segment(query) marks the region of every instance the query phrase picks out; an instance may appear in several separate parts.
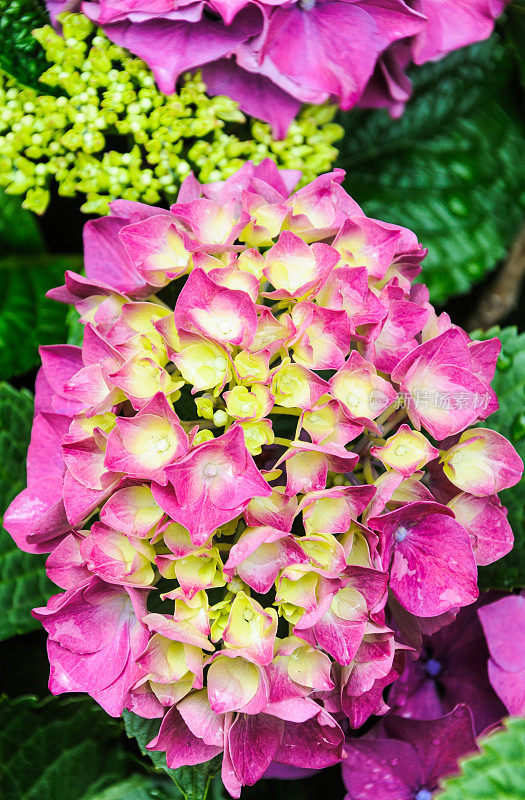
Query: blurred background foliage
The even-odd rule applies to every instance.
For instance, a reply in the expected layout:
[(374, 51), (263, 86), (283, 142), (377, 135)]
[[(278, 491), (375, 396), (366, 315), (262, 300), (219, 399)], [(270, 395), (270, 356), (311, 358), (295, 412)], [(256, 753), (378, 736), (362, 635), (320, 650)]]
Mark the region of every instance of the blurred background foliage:
[[(421, 278), (429, 287), (432, 301), (480, 339), (499, 335), (503, 345), (494, 383), (501, 407), (488, 423), (509, 438), (525, 459), (525, 299), (522, 286), (525, 262), (525, 0), (514, 0), (491, 40), (453, 53), (441, 62), (418, 68), (413, 74), (414, 93), (402, 118), (394, 121), (383, 111), (355, 111), (337, 114), (336, 122), (345, 129), (336, 165), (347, 169), (346, 188), (369, 215), (410, 227), (429, 250)], [(220, 782), (195, 769), (180, 771), (174, 783), (140, 751), (151, 733), (131, 714), (126, 721), (127, 741), (121, 728), (88, 699), (38, 699), (46, 697), (47, 671), (43, 633), (28, 611), (45, 602), (54, 589), (45, 576), (44, 558), (21, 553), (4, 530), (0, 537), (0, 690), (20, 699), (0, 703), (0, 760), (3, 776), (3, 800), (138, 800), (179, 798), (221, 800)], [(40, 217), (22, 207), (23, 196), (0, 192), (0, 508), (2, 512), (25, 483), (25, 455), (30, 435), (34, 381), (39, 360), (38, 345), (62, 342), (74, 334), (65, 307), (45, 299), (46, 290), (61, 283), (65, 268), (81, 269), (82, 226), (89, 217), (80, 210), (84, 197), (62, 197), (52, 183), (49, 206)], [(482, 754), (464, 764), (461, 776), (447, 783), (442, 800), (494, 800), (525, 797), (525, 732), (523, 723), (511, 722), (506, 732), (496, 734), (485, 743)], [(33, 89), (49, 65), (30, 30), (47, 22), (38, 0), (0, 0), (0, 72)], [(516, 538), (516, 547), (505, 559), (479, 571), (482, 589), (525, 587), (525, 487), (523, 483), (502, 494)], [(304, 781), (262, 783), (242, 794), (248, 800), (268, 797), (312, 800), (324, 792), (337, 800), (345, 794), (337, 767)], [(72, 767), (82, 761), (82, 772)]]

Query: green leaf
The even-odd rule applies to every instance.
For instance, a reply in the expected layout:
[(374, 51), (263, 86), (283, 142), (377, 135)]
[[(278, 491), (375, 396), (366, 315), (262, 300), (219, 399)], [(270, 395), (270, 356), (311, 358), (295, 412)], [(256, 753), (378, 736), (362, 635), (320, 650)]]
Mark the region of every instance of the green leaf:
[(21, 201), (19, 197), (12, 196), (0, 191), (0, 245), (2, 256), (7, 253), (20, 254), (31, 254), (40, 253), (44, 247), (43, 240), (35, 216), (21, 207)]
[[(501, 407), (482, 424), (503, 434), (514, 446), (525, 461), (525, 333), (519, 334), (514, 326), (499, 330), (496, 326), (485, 333), (475, 332), (471, 337), (479, 339), (487, 339), (498, 336), (503, 344), (492, 385), (497, 395)], [(502, 504), (508, 508), (510, 522), (515, 538), (513, 550), (504, 558), (488, 566), (479, 568), (479, 583), (481, 589), (498, 588), (509, 590), (515, 587), (525, 586), (525, 484), (523, 480), (515, 486), (500, 493)]]
[[(32, 555), (19, 550), (9, 534), (2, 528), (0, 532), (0, 617), (0, 640), (38, 628), (40, 623), (33, 619), (30, 612), (33, 607), (45, 604), (55, 588), (47, 578), (44, 567), (45, 557)], [(25, 461), (27, 448), (29, 444), (33, 412), (33, 396), (26, 390), (18, 391), (6, 384), (0, 383), (0, 508), (2, 515), (11, 501), (26, 485)]]
[(38, 346), (67, 341), (66, 306), (45, 298), (45, 293), (51, 288), (63, 283), (65, 268), (78, 269), (82, 263), (81, 255), (54, 255), (44, 252), (44, 244), (34, 215), (22, 208), (19, 199), (0, 192), (0, 380), (5, 380), (28, 371), (39, 363)]
[(339, 117), (347, 132), (341, 146), (338, 165), (347, 170), (346, 188), (370, 216), (405, 226), (414, 231), (430, 252), (423, 263), (422, 280), (428, 284), (433, 302), (441, 304), (454, 295), (465, 293), (503, 258), (523, 219), (525, 203), (525, 130), (521, 106), (515, 99), (512, 83), (515, 61), (495, 39), (488, 42), (459, 50), (439, 62), (417, 67), (413, 72), (414, 92), (401, 119), (393, 121), (385, 111), (355, 111)]
[(444, 782), (444, 791), (437, 796), (436, 800), (522, 800), (525, 796), (525, 719), (511, 718), (506, 721), (506, 730), (498, 732), (480, 741), (481, 753), (473, 755), (462, 762), (460, 774)]
[(153, 776), (136, 774), (130, 778), (119, 782), (102, 791), (96, 793), (96, 798), (91, 792), (78, 800), (166, 800), (176, 797), (175, 792), (179, 793), (174, 785), (166, 780)]
[(32, 36), (31, 31), (49, 22), (49, 18), (45, 10), (45, 6), (36, 0), (0, 0), (0, 69), (4, 71), (25, 85), (38, 87), (38, 80), (40, 76), (49, 66), (41, 48)]
[(5, 698), (0, 699), (0, 770), (3, 800), (94, 800), (99, 797), (100, 790), (124, 778), (130, 772), (131, 760), (121, 745), (121, 727), (89, 699), (50, 699), (40, 702), (29, 696), (12, 701)]
[(44, 297), (48, 290), (63, 283), (64, 269), (79, 267), (80, 257), (56, 256), (45, 253), (40, 253), (33, 256), (10, 256), (0, 259), (0, 377), (5, 380), (25, 372), (39, 363), (38, 346), (66, 341), (68, 330), (66, 323), (66, 306)]
[[(167, 767), (165, 753), (158, 751), (148, 751), (145, 745), (157, 735), (160, 725), (160, 720), (152, 720), (144, 719), (125, 709), (123, 716), (126, 733), (128, 737), (136, 739), (141, 753), (150, 757), (155, 769), (168, 775), (178, 788), (177, 800), (206, 800), (212, 783), (212, 779), (216, 776), (220, 768), (221, 758), (217, 757), (208, 762), (195, 766), (184, 767), (174, 770)], [(217, 796), (215, 792), (211, 792), (213, 796)]]

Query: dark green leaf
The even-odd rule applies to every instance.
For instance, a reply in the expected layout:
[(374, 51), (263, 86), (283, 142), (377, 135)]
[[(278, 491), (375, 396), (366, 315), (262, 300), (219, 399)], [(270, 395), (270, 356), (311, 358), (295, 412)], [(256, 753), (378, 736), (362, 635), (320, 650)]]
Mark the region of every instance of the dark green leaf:
[(38, 346), (66, 341), (67, 334), (66, 317), (67, 307), (46, 298), (45, 294), (50, 288), (63, 283), (64, 273), (66, 268), (78, 269), (82, 263), (81, 256), (53, 255), (44, 252), (44, 244), (34, 215), (22, 208), (19, 199), (0, 192), (0, 380), (5, 380), (28, 371), (39, 363)]
[(28, 697), (10, 701), (4, 698), (0, 701), (0, 771), (3, 800), (97, 800), (100, 790), (126, 777), (130, 770), (131, 761), (121, 746), (121, 728), (103, 710), (87, 699), (51, 699), (41, 702)]
[(507, 10), (508, 21), (505, 27), (505, 31), (515, 55), (518, 61), (522, 83), (525, 88), (525, 0), (515, 0), (509, 6)]
[(96, 797), (90, 792), (78, 800), (168, 800), (175, 797), (178, 791), (174, 785), (166, 779), (158, 778), (154, 776), (136, 774), (127, 780), (121, 781), (100, 792), (96, 792)]
[(37, 0), (0, 0), (0, 68), (22, 83), (29, 86), (38, 86), (38, 80), (40, 76), (49, 66), (41, 48), (32, 36), (31, 31), (49, 22), (49, 18), (44, 5)]
[(80, 259), (67, 256), (54, 256), (44, 253), (29, 256), (10, 256), (0, 259), (0, 377), (5, 380), (12, 376), (24, 373), (39, 363), (38, 347), (42, 345), (65, 342), (67, 337), (66, 307), (45, 297), (45, 293), (52, 287), (62, 284), (64, 272), (66, 268), (79, 266)]
[[(40, 624), (30, 616), (32, 608), (46, 603), (54, 588), (44, 572), (44, 557), (32, 555), (19, 550), (9, 534), (2, 528), (0, 532), (0, 607), (2, 611), (0, 618), (0, 640), (37, 628)], [(18, 391), (6, 384), (0, 384), (0, 508), (2, 515), (10, 502), (25, 486), (26, 479), (25, 468), (26, 453), (30, 438), (33, 410), (33, 397), (27, 390)]]
[(414, 93), (402, 117), (394, 122), (385, 111), (376, 112), (356, 111), (340, 117), (346, 129), (338, 164), (347, 170), (346, 188), (370, 216), (409, 227), (430, 251), (424, 262), (422, 279), (428, 284), (433, 302), (442, 303), (451, 296), (466, 292), (504, 257), (525, 213), (525, 131), (521, 107), (514, 100), (512, 82), (515, 63), (498, 42), (492, 41), (460, 50), (439, 61), (413, 70)]
[(145, 746), (157, 735), (160, 725), (160, 720), (146, 720), (127, 710), (123, 713), (125, 728), (128, 737), (136, 739), (142, 754), (150, 757), (156, 770), (161, 771), (170, 776), (179, 791), (176, 800), (205, 800), (208, 794), (212, 780), (220, 768), (220, 757), (217, 757), (206, 763), (191, 767), (184, 767), (174, 770), (167, 768), (165, 753), (158, 751), (148, 751)]
[(525, 796), (525, 719), (511, 718), (506, 721), (506, 730), (495, 733), (480, 742), (481, 753), (471, 756), (462, 762), (460, 774), (444, 782), (444, 790), (435, 800), (522, 800)]
[(40, 253), (43, 249), (43, 240), (34, 215), (21, 207), (21, 201), (19, 197), (0, 192), (0, 245), (2, 256), (9, 252), (16, 255)]
[[(473, 338), (486, 339), (498, 335), (502, 342), (502, 348), (492, 385), (498, 396), (500, 407), (498, 411), (489, 417), (483, 425), (496, 430), (509, 439), (525, 461), (525, 332), (519, 335), (515, 327), (509, 327), (502, 330), (494, 328), (482, 334), (474, 333)], [(514, 548), (505, 558), (479, 570), (480, 589), (498, 588), (507, 589), (525, 586), (525, 483), (523, 479), (519, 484), (500, 493), (501, 502), (508, 508), (510, 521), (515, 537)]]

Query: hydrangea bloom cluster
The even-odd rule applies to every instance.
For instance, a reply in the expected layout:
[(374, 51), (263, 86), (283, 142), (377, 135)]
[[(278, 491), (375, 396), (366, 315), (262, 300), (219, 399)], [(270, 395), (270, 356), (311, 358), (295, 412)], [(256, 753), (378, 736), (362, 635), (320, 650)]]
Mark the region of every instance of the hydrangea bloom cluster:
[(107, 213), (110, 200), (121, 198), (149, 203), (174, 202), (182, 180), (193, 170), (202, 181), (210, 181), (227, 178), (249, 159), (258, 162), (269, 156), (282, 168), (303, 169), (305, 183), (330, 168), (338, 152), (332, 143), (342, 136), (342, 127), (332, 122), (336, 107), (304, 107), (284, 139), (276, 142), (268, 125), (256, 120), (247, 121), (235, 101), (227, 97), (210, 98), (199, 75), (185, 75), (177, 94), (167, 97), (158, 90), (148, 66), (113, 43), (83, 15), (67, 14), (62, 20), (64, 38), (47, 26), (34, 32), (52, 65), (40, 78), (56, 94), (47, 94), (19, 84), (5, 75), (0, 75), (0, 185), (11, 193), (26, 194), (24, 206), (41, 214), (49, 203), (51, 182), (56, 181), (60, 195), (87, 195), (82, 211), (97, 214)]
[(403, 671), (412, 632), (437, 626), (477, 599), (477, 565), (491, 562), (510, 551), (513, 537), (496, 493), (518, 481), (523, 464), (505, 438), (478, 423), (498, 407), (490, 384), (500, 347), (499, 339), (474, 342), (444, 314), (437, 317), (424, 286), (413, 283), (425, 253), (413, 232), (368, 218), (341, 186), (344, 173), (336, 169), (290, 195), (295, 177), (267, 160), (257, 167), (249, 163), (224, 182), (202, 185), (189, 175), (170, 211), (120, 199), (111, 204), (111, 215), (85, 224), (85, 277), (68, 271), (63, 286), (49, 293), (58, 301), (74, 304), (84, 325), (83, 346), (44, 346), (36, 390), (36, 413), (28, 459), (28, 486), (11, 504), (3, 522), (22, 550), (48, 553), (48, 576), (65, 591), (34, 612), (48, 633), (51, 692), (87, 691), (114, 717), (127, 708), (146, 718), (163, 717), (159, 733), (148, 747), (166, 752), (169, 767), (204, 762), (221, 753), (223, 782), (234, 797), (264, 774), (271, 763), (320, 769), (341, 760), (345, 733), (387, 710), (382, 693)]
[(451, 50), (488, 37), (493, 30), (494, 20), (504, 8), (505, 0), (390, 0), (188, 0), (120, 0), (46, 0), (53, 19), (60, 10), (81, 8), (86, 15), (103, 27), (110, 39), (144, 59), (150, 66), (162, 91), (172, 93), (179, 77), (187, 70), (200, 67), (211, 93), (227, 95), (238, 100), (243, 110), (271, 123), (277, 136), (282, 136), (303, 103), (321, 103), (334, 98), (345, 110), (359, 103), (375, 106), (389, 104), (398, 113), (410, 93), (410, 84), (403, 70), (412, 60), (417, 64), (438, 59)]

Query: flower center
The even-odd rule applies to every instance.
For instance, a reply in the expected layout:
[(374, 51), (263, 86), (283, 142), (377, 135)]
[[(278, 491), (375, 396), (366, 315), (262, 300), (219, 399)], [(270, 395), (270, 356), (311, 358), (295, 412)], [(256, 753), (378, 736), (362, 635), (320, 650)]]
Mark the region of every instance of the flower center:
[(420, 789), (417, 793), (414, 798), (414, 800), (432, 800), (432, 794), (429, 790), (425, 789)]
[(170, 449), (170, 443), (167, 437), (164, 437), (157, 442), (157, 446), (156, 448), (159, 455), (165, 452)]
[(406, 527), (402, 526), (401, 526), (395, 531), (394, 535), (394, 539), (399, 542), (402, 542), (406, 537), (408, 535), (408, 531)]
[(312, 10), (316, 4), (316, 0), (300, 0), (299, 5), (303, 10)]
[(427, 674), (431, 677), (437, 677), (440, 673), (442, 669), (442, 665), (437, 659), (431, 658), (425, 663), (425, 670)]
[(202, 474), (204, 479), (211, 479), (216, 477), (218, 473), (218, 469), (217, 465), (213, 464), (207, 464), (204, 468)]

